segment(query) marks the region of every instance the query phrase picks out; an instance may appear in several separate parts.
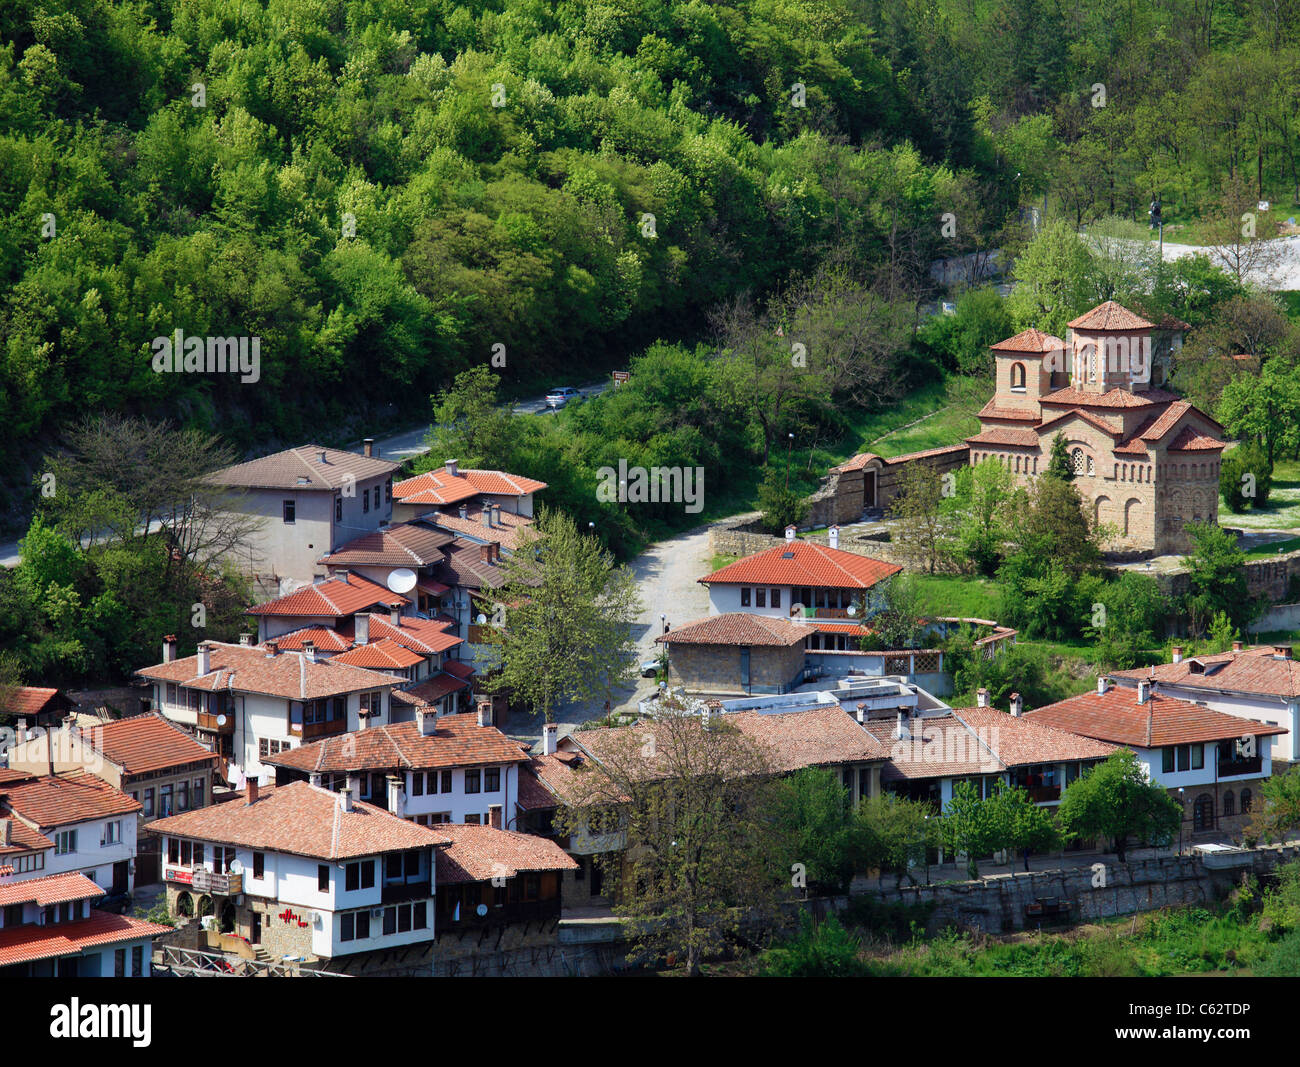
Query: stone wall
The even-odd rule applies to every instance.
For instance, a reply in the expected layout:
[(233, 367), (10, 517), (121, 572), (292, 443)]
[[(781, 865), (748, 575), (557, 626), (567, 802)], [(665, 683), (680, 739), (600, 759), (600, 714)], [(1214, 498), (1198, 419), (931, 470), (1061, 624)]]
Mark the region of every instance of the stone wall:
[[(1249, 593), (1253, 596), (1262, 596), (1274, 603), (1286, 600), (1289, 594), (1292, 579), (1300, 575), (1300, 550), (1293, 550), (1267, 559), (1247, 561), (1244, 565)], [(1171, 598), (1180, 597), (1190, 589), (1188, 572), (1181, 567), (1170, 571), (1154, 573), (1163, 594)]]
[(671, 646), (669, 665), (669, 679), (671, 687), (682, 686), (691, 692), (785, 693), (801, 681), (804, 667), (804, 649), (802, 644), (785, 647), (752, 646), (750, 653), (750, 685), (747, 691), (742, 684), (741, 650), (736, 646), (677, 644)]
[(892, 876), (886, 876), (886, 889), (873, 884), (865, 890), (890, 903), (934, 906), (926, 927), (932, 935), (951, 925), (997, 934), (1034, 926), (1039, 920), (1027, 916), (1026, 909), (1039, 898), (1054, 897), (1071, 904), (1070, 919), (1084, 922), (1172, 906), (1196, 904), (1216, 900), (1240, 882), (1243, 872), (1265, 873), (1281, 862), (1295, 859), (1300, 850), (1293, 846), (1285, 848), (1262, 848), (1249, 853), (1246, 867), (1213, 870), (1205, 866), (1199, 856), (1175, 856), (1140, 860), (1121, 864), (1108, 857), (1104, 865), (1105, 886), (1093, 886), (1098, 879), (1091, 866), (992, 876), (973, 882), (894, 888)]

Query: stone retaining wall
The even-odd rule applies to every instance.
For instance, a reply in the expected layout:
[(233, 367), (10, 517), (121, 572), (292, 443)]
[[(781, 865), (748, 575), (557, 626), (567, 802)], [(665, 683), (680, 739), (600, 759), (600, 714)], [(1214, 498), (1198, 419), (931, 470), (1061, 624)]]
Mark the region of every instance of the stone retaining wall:
[(1084, 922), (1173, 906), (1200, 904), (1219, 899), (1239, 883), (1244, 872), (1265, 873), (1281, 862), (1295, 860), (1300, 848), (1261, 848), (1251, 852), (1248, 867), (1210, 870), (1197, 855), (1145, 859), (1122, 864), (1109, 857), (1104, 863), (1105, 885), (1093, 885), (1099, 878), (1089, 866), (1075, 868), (992, 876), (973, 882), (880, 888), (874, 884), (866, 890), (889, 904), (934, 906), (926, 930), (932, 935), (951, 925), (996, 934), (1032, 927), (1039, 921), (1027, 916), (1026, 909), (1039, 898), (1052, 897), (1071, 903), (1070, 920)]

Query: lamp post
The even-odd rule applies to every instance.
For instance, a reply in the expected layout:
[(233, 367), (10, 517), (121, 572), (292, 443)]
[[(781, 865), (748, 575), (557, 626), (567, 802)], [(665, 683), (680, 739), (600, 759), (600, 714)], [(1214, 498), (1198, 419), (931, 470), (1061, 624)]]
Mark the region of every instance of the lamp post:
[(666, 619), (666, 614), (661, 613), (660, 618), (661, 619), (662, 633), (666, 635), (669, 630), (668, 625)]
[(1179, 787), (1178, 789), (1180, 808), (1179, 847), (1178, 850), (1179, 857), (1182, 855), (1182, 840), (1184, 816), (1184, 787)]
[(794, 433), (790, 432), (788, 436), (787, 469), (786, 471), (785, 486), (786, 491), (788, 492), (788, 483)]

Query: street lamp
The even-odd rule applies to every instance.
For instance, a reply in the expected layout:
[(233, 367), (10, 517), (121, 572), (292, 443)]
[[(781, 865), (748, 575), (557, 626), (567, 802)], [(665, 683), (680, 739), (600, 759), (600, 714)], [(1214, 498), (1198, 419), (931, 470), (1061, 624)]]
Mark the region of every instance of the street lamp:
[(787, 468), (785, 482), (785, 488), (788, 493), (788, 485), (790, 465), (792, 451), (792, 447), (794, 438), (794, 435), (791, 431), (788, 436)]
[(660, 616), (662, 628), (662, 633), (666, 635), (668, 632), (668, 625), (666, 619), (666, 614), (662, 613)]
[(1184, 787), (1179, 787), (1178, 789), (1180, 808), (1179, 847), (1178, 852), (1180, 857), (1182, 854), (1182, 839), (1184, 816), (1185, 809), (1184, 793)]

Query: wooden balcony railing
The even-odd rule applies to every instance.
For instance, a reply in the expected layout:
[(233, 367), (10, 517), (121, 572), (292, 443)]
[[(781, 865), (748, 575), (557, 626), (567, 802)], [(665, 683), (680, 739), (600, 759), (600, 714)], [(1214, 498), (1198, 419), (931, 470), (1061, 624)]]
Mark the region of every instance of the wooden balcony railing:
[(197, 715), (197, 726), (200, 730), (220, 734), (234, 734), (234, 715), (227, 713), (216, 713), (201, 711)]

